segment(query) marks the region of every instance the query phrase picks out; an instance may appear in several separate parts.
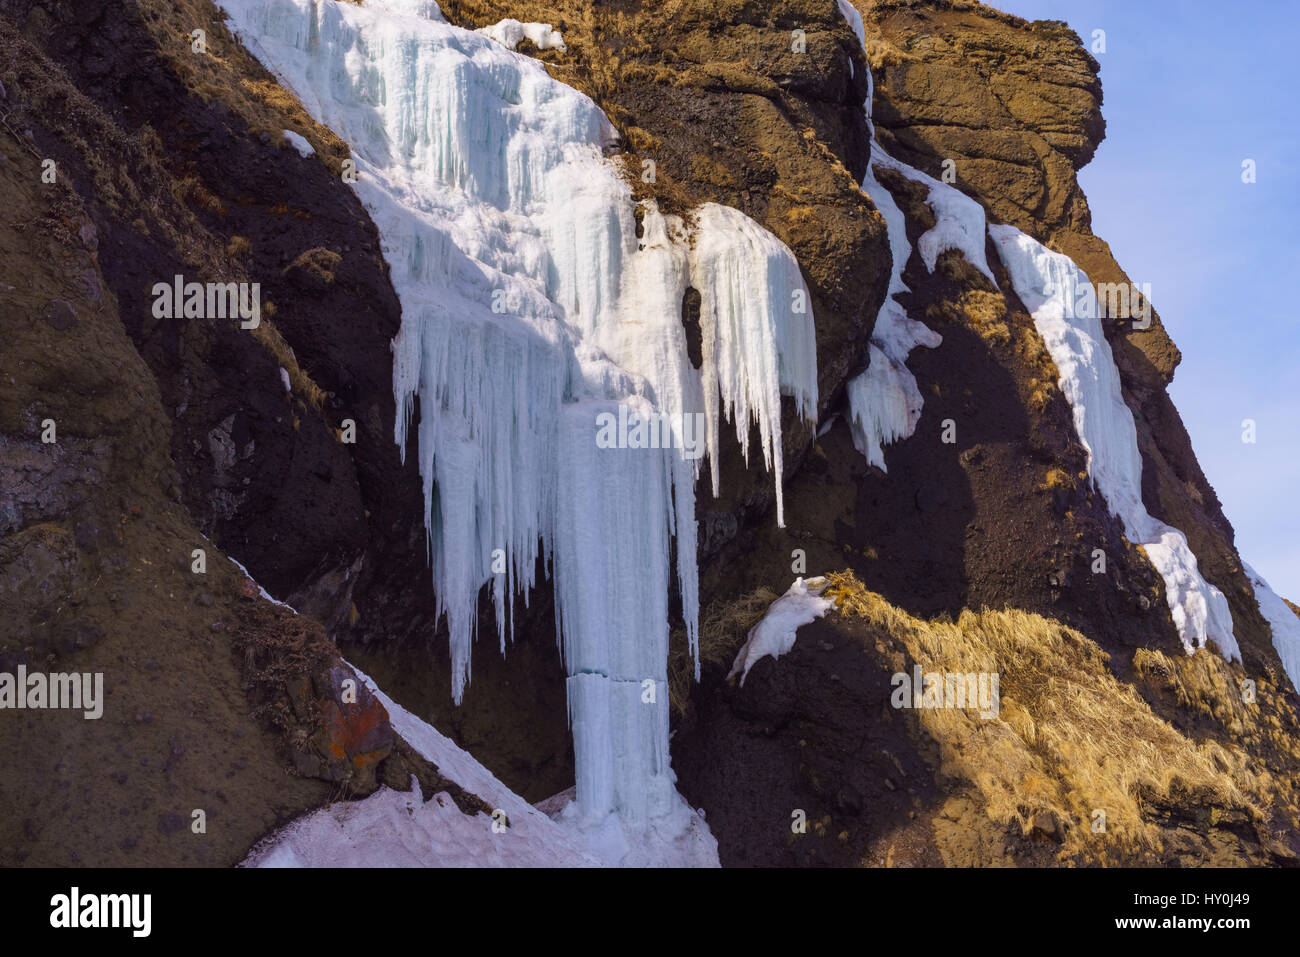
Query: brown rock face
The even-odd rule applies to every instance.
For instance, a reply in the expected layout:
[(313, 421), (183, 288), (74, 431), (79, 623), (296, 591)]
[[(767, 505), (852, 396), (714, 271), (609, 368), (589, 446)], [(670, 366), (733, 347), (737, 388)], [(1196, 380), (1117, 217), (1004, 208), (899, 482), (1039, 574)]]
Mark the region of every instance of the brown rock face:
[[(404, 469), (392, 440), (391, 340), (400, 317), (372, 223), (336, 170), (347, 148), (318, 126), (223, 32), (214, 6), (195, 0), (53, 4), (6, 0), (0, 6), (0, 112), (27, 136), (3, 137), (0, 303), (8, 378), (0, 397), (0, 667), (104, 672), (108, 698), (101, 722), (55, 712), (0, 724), (7, 764), (0, 786), (0, 859), (9, 864), (234, 864), (264, 833), (334, 796), (443, 780), (393, 735), (382, 706), (358, 684), (355, 703), (341, 693), (349, 674), (326, 630), (368, 626), (387, 637), (433, 634), (416, 460)], [(252, 332), (231, 321), (156, 317), (151, 289), (180, 273), (187, 281), (258, 282), (263, 322)], [(539, 669), (534, 687), (555, 717), (552, 750), (567, 753), (562, 685)], [(210, 61), (192, 60), (175, 23), (209, 23)], [(267, 603), (222, 552), (238, 557), (262, 585), (303, 612), (301, 617)], [(278, 142), (282, 128), (300, 130), (317, 149), (309, 160)], [(208, 813), (206, 840), (187, 827), (195, 807)], [(58, 181), (42, 183), (41, 157), (54, 158)], [(190, 570), (195, 547), (206, 551), (206, 573)], [(345, 418), (355, 423), (355, 443), (340, 439)], [(55, 421), (55, 440), (41, 441), (46, 418)]]
[[(914, 436), (887, 448), (888, 475), (865, 464), (842, 419), (844, 384), (860, 370), (891, 267), (883, 220), (858, 186), (871, 156), (862, 104), (873, 69), (877, 135), (894, 156), (937, 177), (952, 159), (959, 186), (989, 212), (1075, 259), (1097, 283), (1128, 280), (1097, 236), (1075, 176), (1104, 136), (1098, 64), (1060, 23), (1029, 23), (966, 0), (863, 0), (866, 56), (832, 0), (444, 0), (448, 20), (473, 28), (508, 17), (553, 23), (569, 50), (534, 52), (554, 75), (591, 95), (622, 133), (622, 159), (637, 196), (683, 216), (705, 201), (740, 208), (793, 249), (813, 297), (819, 369), (818, 429), (784, 415), (787, 529), (774, 527), (772, 478), (725, 447), (721, 499), (697, 489), (702, 603), (714, 622), (761, 586), (780, 594), (796, 574), (848, 569), (893, 610), (871, 619), (836, 615), (804, 628), (789, 656), (758, 663), (743, 689), (724, 680), (746, 626), (715, 627), (700, 683), (686, 692), (672, 751), (683, 794), (706, 811), (725, 864), (1051, 864), (1072, 840), (1071, 863), (1287, 863), (1296, 860), (1300, 721), (1232, 544), (1232, 534), (1165, 390), (1180, 356), (1155, 315), (1149, 330), (1117, 318), (1107, 328), (1139, 431), (1148, 510), (1186, 533), (1207, 577), (1228, 595), (1245, 663), (1182, 655), (1155, 573), (1084, 479), (1086, 459), (1041, 341), (989, 246), (997, 289), (957, 253), (905, 263), (906, 309), (945, 339), (909, 359), (926, 404)], [(111, 694), (102, 723), (71, 715), (0, 715), (0, 864), (234, 864), (264, 832), (337, 794), (419, 782), (426, 795), (446, 788), (468, 814), (487, 809), (417, 756), (339, 656), (353, 660), (404, 706), (454, 737), (512, 788), (536, 801), (572, 784), (572, 758), (549, 584), (516, 611), (515, 645), (498, 655), (489, 601), (464, 705), (452, 707), (446, 637), (435, 622), (414, 444), (404, 466), (393, 438), (391, 342), (401, 319), (373, 223), (337, 174), (348, 147), (320, 126), (227, 33), (211, 0), (0, 0), (0, 196), (0, 343), (0, 473), (0, 665), (105, 672)], [(962, 759), (984, 734), (947, 733), (890, 705), (890, 676), (916, 658), (915, 636), (982, 607), (1030, 612), (1078, 630), (1064, 653), (996, 663), (1007, 673), (1033, 659), (996, 729), (1040, 775), (999, 796)], [(1128, 703), (1070, 741), (1138, 714), (1159, 746), (1166, 721), (1204, 785), (1192, 792), (1150, 778), (1133, 798), (1165, 846), (1076, 848), (1085, 821), (1063, 782), (1086, 779), (1088, 767), (1049, 747), (1056, 700), (1038, 688), (1069, 689), (1075, 665)], [(262, 328), (154, 317), (151, 289), (175, 277), (261, 284)], [(882, 173), (915, 239), (935, 221), (922, 185)], [(210, 58), (191, 58), (177, 24), (209, 23)], [(266, 603), (225, 552), (300, 614)], [(194, 807), (206, 809), (213, 833), (201, 842), (184, 825)], [(317, 151), (305, 159), (281, 141), (281, 129), (297, 130)], [(1243, 677), (1259, 678), (1259, 706), (1247, 708), (1237, 691)], [(40, 158), (57, 160), (58, 188), (39, 183)], [(689, 341), (699, 302), (689, 291), (681, 307)], [(192, 549), (207, 549), (207, 573), (191, 572)], [(103, 814), (105, 774), (116, 806)]]
[[(722, 607), (759, 585), (780, 593), (797, 572), (848, 567), (895, 605), (920, 616), (957, 615), (964, 609), (1014, 607), (1068, 623), (1110, 654), (1109, 669), (1135, 685), (1156, 713), (1179, 729), (1232, 742), (1241, 732), (1232, 720), (1209, 721), (1183, 698), (1180, 705), (1146, 673), (1147, 648), (1189, 668), (1165, 608), (1162, 583), (1082, 477), (1086, 462), (1049, 358), (990, 245), (985, 249), (998, 291), (957, 254), (944, 254), (932, 275), (914, 254), (905, 271), (908, 313), (945, 337), (941, 347), (915, 350), (909, 361), (926, 402), (915, 436), (886, 449), (888, 476), (865, 466), (840, 423), (825, 432), (787, 487), (788, 531), (755, 523), (701, 568), (703, 591)], [(990, 828), (982, 797), (964, 793), (962, 782), (878, 706), (888, 679), (866, 655), (843, 660), (853, 628), (832, 620), (804, 627), (795, 651), (741, 689), (724, 684), (725, 664), (708, 665), (673, 747), (685, 794), (706, 808), (725, 863), (877, 862), (1048, 863), (1042, 848), (1061, 837), (1046, 817), (1025, 819), (1027, 842)], [(874, 116), (880, 141), (896, 157), (938, 178), (951, 159), (960, 189), (983, 204), (992, 222), (1008, 222), (1074, 258), (1095, 282), (1128, 282), (1103, 241), (1091, 235), (1088, 207), (1074, 174), (1091, 157), (1104, 132), (1097, 64), (1060, 23), (1028, 23), (973, 2), (860, 2), (875, 80)], [(1277, 684), (1266, 719), (1288, 729), (1279, 739), (1261, 738), (1258, 757), (1274, 774), (1295, 764), (1292, 694), (1240, 571), (1232, 535), (1165, 390), (1179, 357), (1154, 314), (1148, 330), (1116, 317), (1107, 326), (1144, 456), (1144, 497), (1150, 512), (1186, 532), (1206, 577), (1228, 596), (1245, 662), (1221, 671)], [(1278, 850), (1259, 832), (1242, 843), (1230, 827), (1199, 843), (1174, 829), (1166, 861), (1294, 860), (1294, 810), (1280, 812), (1291, 848)], [(934, 224), (922, 187), (881, 175), (907, 219), (909, 240)], [(828, 824), (812, 841), (791, 839), (787, 817), (792, 807)], [(1171, 829), (1203, 812), (1195, 798), (1164, 795)], [(862, 773), (884, 750), (900, 763), (889, 785)], [(879, 827), (889, 821), (901, 837), (896, 848), (881, 849)], [(1111, 860), (1144, 860), (1140, 854), (1110, 846)], [(1091, 567), (1096, 548), (1109, 559), (1105, 576)], [(939, 439), (944, 422), (957, 426), (954, 444)], [(934, 792), (951, 798), (935, 812)], [(1233, 694), (1220, 685), (1208, 698)]]
[[(322, 781), (287, 775), (289, 742), (274, 734), (252, 714), (234, 645), (249, 635), (247, 616), (257, 604), (240, 596), (238, 571), (200, 533), (176, 497), (169, 425), (156, 384), (123, 329), (117, 300), (100, 269), (91, 218), (67, 182), (41, 183), (41, 161), (29, 139), (0, 135), (0, 325), (5, 357), (0, 406), (0, 673), (101, 674), (100, 715), (89, 720), (80, 709), (0, 711), (0, 862), (6, 865), (232, 865), (264, 831), (325, 800), (330, 788)], [(42, 141), (47, 131), (21, 100), (22, 87), (6, 76), (3, 111)], [(0, 18), (0, 61), (9, 65), (16, 40)], [(190, 826), (195, 809), (205, 812), (208, 832), (197, 835)], [(193, 571), (193, 550), (206, 550), (206, 571)]]
[[(1075, 172), (1089, 161), (1104, 134), (1098, 64), (1071, 30), (1056, 21), (1029, 22), (968, 2), (864, 2), (858, 4), (867, 23), (868, 47), (877, 78), (875, 115), (882, 143), (901, 159), (937, 177), (945, 160), (955, 160), (958, 186), (983, 204), (993, 220), (1011, 224), (1076, 261), (1094, 283), (1130, 283), (1105, 242), (1092, 234), (1087, 202), (1078, 185)], [(1233, 531), (1192, 450), (1187, 431), (1165, 390), (1181, 357), (1153, 308), (1149, 329), (1113, 311), (1105, 329), (1123, 379), (1124, 396), (1135, 417), (1144, 466), (1144, 501), (1151, 514), (1185, 532), (1204, 574), (1229, 600), (1237, 639), (1249, 667), (1276, 667), (1268, 628), (1260, 616), (1233, 543)]]

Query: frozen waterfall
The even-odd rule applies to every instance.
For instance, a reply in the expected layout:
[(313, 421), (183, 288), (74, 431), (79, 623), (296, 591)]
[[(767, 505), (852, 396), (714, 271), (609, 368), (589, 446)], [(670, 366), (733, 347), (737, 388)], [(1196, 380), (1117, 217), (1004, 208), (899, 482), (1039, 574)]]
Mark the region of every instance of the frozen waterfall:
[[(350, 144), (360, 177), (354, 186), (376, 224), (404, 314), (393, 345), (396, 440), (405, 451), (418, 402), (418, 453), (434, 592), (450, 633), (454, 695), (459, 702), (469, 678), (479, 592), (490, 582), (503, 651), (515, 598), (529, 594), (538, 556), (550, 559), (577, 762), (577, 799), (563, 816), (617, 850), (630, 846), (607, 838), (613, 820), (625, 835), (655, 831), (663, 845), (695, 818), (675, 790), (668, 754), (668, 604), (676, 539), (676, 582), (693, 651), (697, 616), (694, 486), (701, 464), (675, 447), (598, 448), (597, 416), (622, 412), (636, 420), (658, 413), (702, 416), (716, 495), (718, 438), (723, 418), (731, 420), (746, 454), (751, 420), (758, 424), (765, 464), (773, 471), (782, 521), (780, 395), (811, 419), (817, 408), (815, 338), (808, 294), (792, 254), (770, 234), (735, 210), (709, 204), (696, 212), (694, 230), (646, 205), (638, 240), (630, 189), (605, 151), (616, 137), (608, 120), (588, 97), (551, 78), (540, 64), (483, 35), (446, 24), (429, 0), (372, 0), (363, 6), (314, 0), (223, 0), (239, 37), (315, 116)], [(680, 309), (688, 285), (700, 292), (705, 363), (698, 372), (688, 361)]]

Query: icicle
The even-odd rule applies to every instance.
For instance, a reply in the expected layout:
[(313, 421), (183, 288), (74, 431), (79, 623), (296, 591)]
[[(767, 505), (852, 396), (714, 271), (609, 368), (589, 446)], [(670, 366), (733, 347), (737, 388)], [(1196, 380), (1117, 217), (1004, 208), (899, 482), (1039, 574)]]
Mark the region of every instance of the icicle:
[(708, 203), (697, 210), (698, 222), (690, 259), (691, 284), (700, 292), (705, 412), (709, 423), (709, 448), (715, 497), (719, 491), (719, 399), (723, 416), (734, 422), (744, 457), (748, 463), (750, 422), (758, 423), (765, 465), (775, 476), (777, 524), (784, 527), (780, 394), (792, 395), (797, 413), (806, 419), (816, 418), (817, 400), (815, 333), (809, 295), (794, 257), (782, 243), (737, 210)]

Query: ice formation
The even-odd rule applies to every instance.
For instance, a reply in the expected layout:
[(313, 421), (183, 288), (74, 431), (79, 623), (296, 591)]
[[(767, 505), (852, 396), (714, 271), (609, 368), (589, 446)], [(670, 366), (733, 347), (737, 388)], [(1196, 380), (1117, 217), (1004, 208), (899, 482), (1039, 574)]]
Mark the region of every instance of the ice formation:
[[(873, 168), (880, 164), (909, 178), (937, 184), (931, 187), (931, 203), (939, 222), (923, 236), (925, 249), (937, 257), (943, 243), (960, 241), (963, 252), (969, 250), (988, 273), (981, 242), (977, 247), (968, 241), (963, 227), (971, 210), (960, 201), (980, 207), (967, 197), (939, 199), (949, 187), (890, 157), (874, 140), (874, 126), (871, 120), (873, 82), (868, 69), (868, 94), (864, 107), (867, 117), (871, 154), (861, 186), (885, 219), (892, 260), (889, 286), (868, 345), (868, 368), (848, 383), (849, 425), (855, 446), (870, 464), (887, 471), (882, 446), (912, 435), (921, 416), (923, 400), (913, 375), (904, 363), (916, 346), (938, 347), (943, 337), (918, 321), (911, 319), (895, 296), (909, 291), (902, 277), (913, 248), (907, 238), (905, 218), (889, 191), (878, 182)], [(839, 9), (863, 44), (864, 32), (860, 13), (845, 0), (839, 0)], [(934, 258), (925, 261), (932, 271)], [(982, 235), (984, 213), (980, 211)]]
[(918, 321), (911, 319), (894, 295), (909, 291), (901, 276), (913, 249), (906, 236), (905, 218), (890, 193), (876, 179), (873, 164), (881, 164), (907, 174), (910, 168), (893, 160), (877, 145), (873, 145), (871, 159), (861, 186), (885, 218), (892, 259), (889, 287), (872, 332), (868, 368), (848, 383), (849, 423), (855, 446), (871, 465), (887, 471), (882, 445), (911, 436), (921, 415), (923, 400), (914, 377), (904, 363), (915, 346), (938, 347), (943, 338)]
[(315, 151), (313, 146), (302, 135), (290, 130), (283, 130), (282, 134), (284, 138), (298, 153), (304, 157), (311, 156)]
[(1293, 685), (1300, 689), (1300, 619), (1284, 601), (1273, 591), (1265, 580), (1249, 565), (1243, 562), (1244, 570), (1251, 584), (1260, 611), (1271, 627), (1274, 647), (1280, 658), (1283, 666)]
[(823, 578), (805, 579), (801, 577), (796, 579), (785, 594), (772, 603), (762, 619), (749, 631), (746, 642), (739, 651), (728, 676), (728, 680), (739, 673), (742, 687), (751, 668), (763, 657), (770, 656), (775, 659), (788, 652), (794, 647), (798, 628), (824, 616), (835, 604), (834, 600), (820, 597), (828, 582)]
[(718, 457), (719, 396), (725, 417), (735, 422), (737, 437), (748, 463), (749, 421), (758, 423), (765, 465), (775, 475), (777, 523), (784, 528), (782, 484), (783, 466), (780, 423), (782, 393), (793, 397), (796, 411), (802, 418), (815, 420), (818, 400), (815, 337), (808, 294), (794, 257), (782, 243), (739, 211), (713, 203), (698, 208), (698, 224), (691, 253), (690, 274), (693, 286), (700, 291), (705, 415), (710, 427), (708, 444), (715, 496), (719, 489)]
[(1087, 275), (1069, 258), (1053, 251), (1010, 225), (994, 225), (988, 229), (1017, 294), (1026, 306), (1058, 369), (1060, 388), (1071, 404), (1077, 433), (1089, 456), (1089, 476), (1115, 515), (1123, 521), (1128, 538), (1142, 549), (1164, 581), (1172, 619), (1189, 654), (1213, 638), (1227, 658), (1241, 658), (1226, 597), (1200, 575), (1197, 561), (1182, 532), (1158, 521), (1147, 512), (1141, 494), (1142, 462), (1132, 413), (1123, 399), (1118, 371), (1098, 315), (1094, 292)]
[(524, 23), (514, 19), (505, 19), (495, 24), (476, 31), (497, 41), (512, 51), (526, 38), (539, 50), (556, 49), (564, 51), (566, 47), (560, 32), (553, 29), (551, 24), (538, 23), (534, 22)]
[[(700, 467), (675, 449), (597, 448), (596, 416), (617, 410), (704, 415), (711, 438), (729, 416), (743, 445), (755, 420), (781, 501), (780, 393), (811, 417), (817, 405), (814, 321), (795, 259), (776, 239), (733, 209), (702, 207), (694, 231), (646, 206), (639, 240), (629, 188), (602, 150), (614, 140), (613, 127), (590, 99), (550, 77), (541, 65), (482, 35), (443, 23), (435, 5), (411, 0), (372, 0), (363, 6), (302, 0), (225, 0), (233, 25), (246, 46), (323, 122), (350, 144), (359, 174), (355, 188), (376, 224), (404, 314), (393, 348), (398, 443), (406, 450), (412, 412), (419, 403), (418, 449), (435, 596), (449, 629), (456, 701), (469, 678), (479, 590), (490, 582), (503, 651), (516, 595), (528, 596), (538, 556), (550, 559), (575, 745), (577, 799), (567, 817), (596, 834), (617, 827), (640, 836), (683, 815), (669, 764), (666, 671), (672, 543), (676, 537), (676, 580), (692, 649), (698, 611), (693, 483)], [(706, 365), (697, 373), (688, 360), (679, 311), (688, 284), (699, 290)], [(716, 487), (716, 439), (709, 448)]]

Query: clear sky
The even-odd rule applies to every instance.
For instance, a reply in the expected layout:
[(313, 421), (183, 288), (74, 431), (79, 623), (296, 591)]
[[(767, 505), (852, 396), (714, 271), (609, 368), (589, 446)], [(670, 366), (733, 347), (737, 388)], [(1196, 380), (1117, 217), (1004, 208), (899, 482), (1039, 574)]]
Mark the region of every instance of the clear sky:
[[(993, 6), (1025, 18), (1065, 20), (1091, 47), (1094, 30), (1105, 30), (1106, 52), (1094, 54), (1100, 63), (1107, 134), (1092, 163), (1079, 174), (1092, 211), (1094, 232), (1109, 242), (1116, 257), (1135, 283), (1150, 283), (1153, 303), (1184, 356), (1170, 391), (1191, 436), (1197, 456), (1236, 531), (1238, 551), (1278, 593), (1300, 603), (1300, 307), (1290, 285), (1300, 279), (1300, 0), (994, 0)], [(1257, 183), (1242, 183), (1242, 162), (1256, 161)], [(1244, 419), (1256, 422), (1257, 442), (1242, 442)]]

